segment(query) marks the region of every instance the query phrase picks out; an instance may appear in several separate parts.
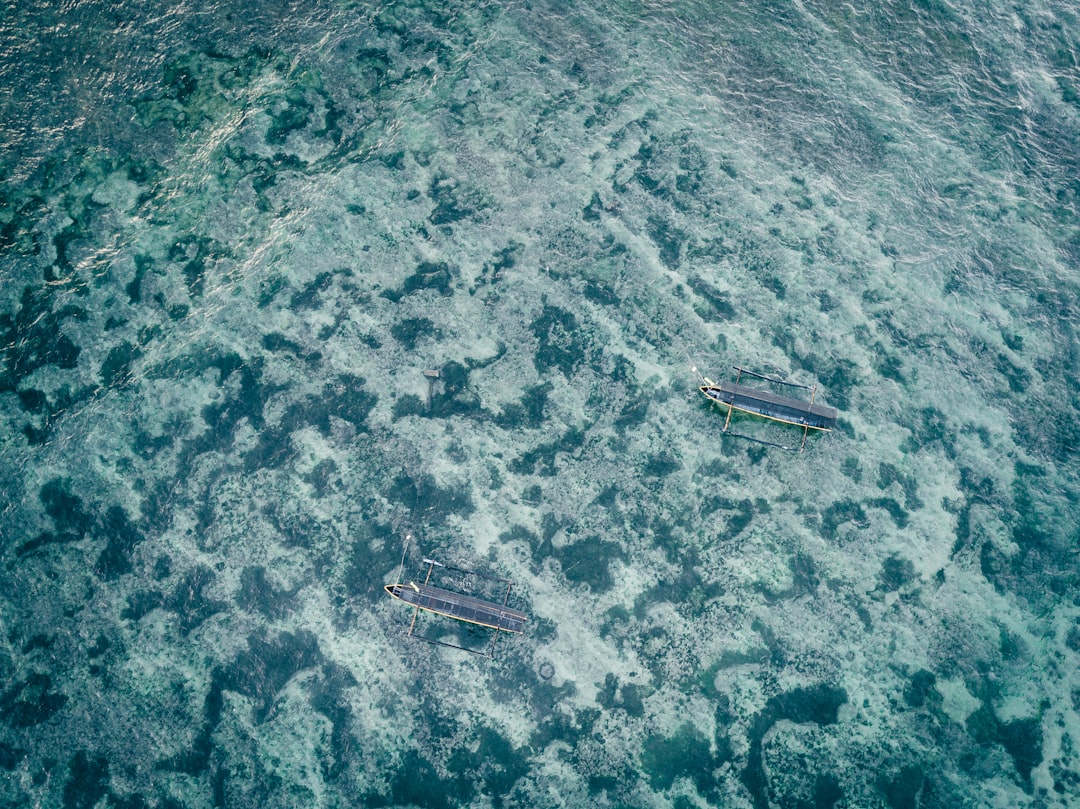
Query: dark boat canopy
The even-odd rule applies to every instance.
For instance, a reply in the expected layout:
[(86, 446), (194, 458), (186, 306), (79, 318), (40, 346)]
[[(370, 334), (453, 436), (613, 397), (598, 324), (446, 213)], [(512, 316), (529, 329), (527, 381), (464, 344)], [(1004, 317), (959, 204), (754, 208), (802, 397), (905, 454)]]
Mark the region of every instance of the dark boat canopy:
[[(799, 384), (759, 373), (736, 365), (736, 381), (718, 383), (699, 375), (703, 384), (698, 389), (712, 401), (727, 406), (727, 416), (722, 432), (769, 446), (793, 452), (801, 452), (805, 447), (810, 429), (829, 431), (835, 426), (837, 415), (836, 409), (814, 403), (817, 387)], [(728, 430), (735, 410), (781, 423), (797, 426), (803, 429), (802, 441), (797, 448)], [(796, 389), (809, 392), (809, 399), (799, 399), (759, 387), (740, 384), (743, 375), (761, 380), (780, 389)]]
[(385, 590), (392, 596), (418, 608), (488, 628), (522, 634), (528, 618), (526, 614), (492, 602), (457, 593), (430, 585), (411, 582), (407, 584), (395, 584), (385, 585)]
[(837, 414), (836, 409), (806, 401), (773, 393), (769, 391), (730, 382), (721, 382), (720, 384), (704, 385), (700, 387), (701, 392), (712, 400), (728, 405), (734, 409), (802, 427), (821, 430), (831, 430), (835, 425)]

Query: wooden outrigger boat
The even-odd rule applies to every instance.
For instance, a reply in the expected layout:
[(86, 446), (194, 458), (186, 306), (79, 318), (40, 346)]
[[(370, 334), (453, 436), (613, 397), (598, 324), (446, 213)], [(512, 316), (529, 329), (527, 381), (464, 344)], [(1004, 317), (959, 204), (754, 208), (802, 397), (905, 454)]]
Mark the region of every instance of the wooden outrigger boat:
[[(810, 429), (827, 432), (835, 426), (837, 415), (836, 409), (815, 403), (817, 386), (807, 386), (789, 382), (736, 366), (736, 381), (716, 383), (702, 376), (699, 390), (712, 401), (727, 407), (727, 415), (723, 431), (728, 434), (733, 411), (746, 413), (773, 421), (803, 428), (803, 439), (797, 448), (763, 440), (731, 431), (731, 435), (789, 451), (800, 452), (804, 449)], [(811, 392), (808, 401), (741, 384), (743, 375), (766, 381), (775, 385), (798, 389)]]
[(423, 559), (429, 567), (423, 584), (415, 582), (388, 584), (383, 587), (389, 595), (414, 607), (413, 617), (406, 635), (437, 645), (447, 646), (478, 654), (482, 653), (470, 648), (424, 637), (414, 633), (419, 613), (422, 610), (495, 631), (486, 657), (492, 657), (499, 632), (523, 633), (528, 616), (524, 613), (507, 607), (512, 584), (509, 580), (483, 576), (507, 586), (500, 603), (479, 598), (435, 586), (429, 583), (435, 566), (466, 574), (482, 576), (474, 571), (448, 567), (430, 559)]

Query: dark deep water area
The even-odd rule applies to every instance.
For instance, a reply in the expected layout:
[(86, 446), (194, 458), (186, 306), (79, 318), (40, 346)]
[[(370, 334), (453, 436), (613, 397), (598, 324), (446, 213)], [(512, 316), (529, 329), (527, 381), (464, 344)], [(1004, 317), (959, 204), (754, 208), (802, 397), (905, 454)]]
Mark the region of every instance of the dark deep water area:
[[(0, 807), (649, 807), (842, 808), (1066, 807), (1080, 805), (1080, 338), (1080, 16), (1068, 2), (522, 2), (4, 2), (0, 29)], [(413, 612), (382, 587), (426, 575), (425, 557), (514, 581), (508, 605), (530, 615), (525, 634), (499, 636), (492, 659), (406, 638)], [(837, 426), (793, 454), (723, 434), (727, 413), (698, 394), (699, 375), (728, 380), (735, 364), (815, 387), (816, 401), (839, 410)], [(484, 648), (484, 632), (424, 613), (415, 631), (429, 639)], [(730, 428), (763, 440), (799, 444), (800, 430), (736, 414)], [(442, 583), (498, 599), (501, 585), (461, 574)]]

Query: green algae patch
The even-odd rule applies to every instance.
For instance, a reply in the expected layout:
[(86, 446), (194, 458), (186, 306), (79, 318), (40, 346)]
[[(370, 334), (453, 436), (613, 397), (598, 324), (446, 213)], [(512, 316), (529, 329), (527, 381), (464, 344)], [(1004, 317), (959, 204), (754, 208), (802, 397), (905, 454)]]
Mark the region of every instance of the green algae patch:
[(656, 735), (648, 737), (643, 744), (641, 762), (650, 784), (654, 789), (669, 790), (678, 778), (686, 777), (692, 781), (701, 793), (706, 794), (716, 783), (712, 772), (722, 764), (712, 753), (708, 739), (692, 724), (687, 721), (670, 737)]
[(415, 477), (403, 472), (394, 478), (386, 494), (389, 499), (411, 509), (414, 514), (422, 515), (424, 522), (430, 525), (441, 525), (453, 514), (465, 518), (475, 511), (475, 504), (469, 489), (466, 485), (440, 487), (430, 474), (420, 474)]
[(431, 319), (424, 317), (416, 317), (414, 318), (405, 318), (391, 326), (391, 335), (408, 351), (414, 351), (418, 343), (422, 338), (438, 339), (442, 334)]
[(458, 749), (449, 757), (448, 770), (455, 773), (470, 773), (480, 778), (487, 792), (493, 795), (495, 807), (503, 805), (502, 796), (507, 796), (516, 782), (529, 771), (528, 760), (522, 752), (514, 749), (509, 740), (491, 728), (481, 727), (473, 738), (473, 744), (467, 749)]
[(134, 103), (138, 118), (145, 127), (166, 120), (181, 132), (192, 132), (217, 125), (231, 118), (238, 108), (243, 109), (244, 96), (250, 94), (264, 76), (274, 73), (284, 74), (290, 68), (285, 56), (254, 48), (245, 55), (233, 57), (218, 53), (189, 52), (171, 60), (164, 66), (160, 91), (145, 96)]
[(540, 315), (532, 321), (531, 330), (539, 343), (534, 359), (538, 371), (543, 374), (551, 370), (558, 370), (569, 379), (586, 359), (586, 347), (579, 329), (578, 319), (571, 311), (547, 303), (543, 308)]
[(372, 807), (418, 806), (433, 809), (449, 809), (470, 804), (475, 797), (475, 787), (472, 780), (463, 775), (441, 778), (434, 765), (415, 750), (409, 750), (395, 771), (392, 780), (389, 800), (375, 794), (368, 796), (363, 804)]
[(21, 729), (35, 726), (46, 721), (62, 709), (68, 700), (67, 696), (54, 690), (52, 679), (48, 674), (33, 671), (23, 679), (10, 685), (0, 696), (0, 718), (14, 729)]
[(563, 574), (570, 583), (577, 585), (587, 585), (593, 593), (601, 593), (610, 590), (614, 584), (610, 568), (612, 561), (625, 560), (625, 555), (619, 544), (603, 540), (599, 536), (593, 535), (575, 541), (560, 548), (554, 549), (552, 553), (559, 561), (562, 567)]
[(796, 688), (769, 698), (764, 709), (755, 716), (748, 731), (749, 752), (747, 764), (742, 773), (743, 784), (751, 794), (756, 809), (764, 809), (770, 805), (768, 794), (768, 778), (763, 759), (763, 739), (776, 722), (783, 720), (798, 724), (814, 724), (823, 727), (837, 723), (839, 708), (849, 699), (845, 689), (825, 684), (818, 685)]

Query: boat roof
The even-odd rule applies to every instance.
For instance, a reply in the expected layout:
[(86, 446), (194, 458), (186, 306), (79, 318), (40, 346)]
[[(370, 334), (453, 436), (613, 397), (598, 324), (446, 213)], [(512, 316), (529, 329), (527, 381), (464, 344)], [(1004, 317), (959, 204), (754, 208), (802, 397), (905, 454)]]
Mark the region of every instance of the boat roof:
[(410, 582), (409, 584), (391, 584), (385, 586), (386, 591), (394, 597), (425, 610), (489, 628), (518, 633), (523, 632), (528, 616), (524, 613), (499, 604), (430, 585)]
[(837, 416), (837, 409), (756, 388), (731, 382), (722, 382), (719, 384), (703, 385), (699, 388), (703, 394), (716, 401), (729, 405), (733, 408), (775, 420), (800, 426), (829, 431), (835, 424)]

